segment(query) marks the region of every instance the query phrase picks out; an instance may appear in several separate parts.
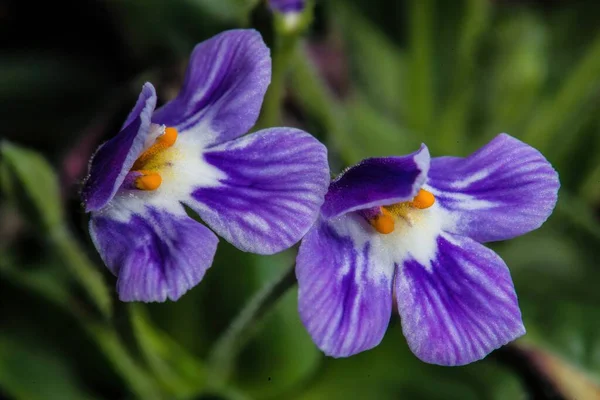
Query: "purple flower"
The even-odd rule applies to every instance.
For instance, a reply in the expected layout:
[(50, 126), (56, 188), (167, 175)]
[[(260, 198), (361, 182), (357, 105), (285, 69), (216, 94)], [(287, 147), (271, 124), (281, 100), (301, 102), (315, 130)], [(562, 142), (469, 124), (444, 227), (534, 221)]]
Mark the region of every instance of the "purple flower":
[(298, 13), (302, 12), (305, 6), (305, 0), (268, 0), (270, 7), (273, 11), (285, 14), (286, 13)]
[(298, 254), (296, 272), (299, 284), (299, 313), (314, 342), (327, 354), (334, 357), (345, 357), (373, 348), (381, 341), (387, 328), (395, 301), (401, 317), (403, 332), (413, 353), (423, 361), (443, 365), (462, 365), (481, 359), (493, 350), (524, 334), (525, 330), (509, 270), (499, 256), (479, 243), (508, 239), (538, 228), (550, 215), (556, 203), (559, 184), (557, 173), (537, 150), (506, 134), (501, 134), (484, 147), (467, 158), (447, 157), (431, 158), (424, 144), (417, 152), (406, 156), (368, 159), (348, 169), (331, 184), (318, 220), (303, 240)]
[(90, 234), (106, 266), (118, 277), (117, 288), (121, 301), (155, 301), (176, 300), (201, 280), (212, 263), (218, 240), (212, 231), (188, 216), (182, 203), (194, 210), (211, 229), (241, 250), (263, 254), (279, 252), (299, 241), (315, 221), (329, 182), (329, 173), (325, 147), (307, 133), (293, 128), (271, 128), (241, 138), (255, 123), (271, 76), (271, 63), (269, 51), (258, 32), (251, 30), (232, 30), (218, 35), (196, 46), (191, 56), (183, 88), (176, 98), (155, 111), (156, 89), (149, 83), (145, 84), (135, 106), (118, 134), (99, 148), (91, 161), (89, 175), (82, 192), (87, 213), (91, 211)]

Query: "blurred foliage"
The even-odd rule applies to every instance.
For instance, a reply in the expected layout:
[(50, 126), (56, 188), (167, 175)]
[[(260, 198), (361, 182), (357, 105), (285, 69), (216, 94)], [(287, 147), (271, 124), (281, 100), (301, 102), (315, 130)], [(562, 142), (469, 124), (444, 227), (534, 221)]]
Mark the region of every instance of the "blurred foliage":
[[(459, 369), (422, 364), (408, 350), (395, 317), (381, 346), (346, 360), (325, 358), (312, 343), (297, 315), (295, 290), (288, 291), (233, 357), (232, 377), (222, 385), (209, 362), (213, 346), (254, 293), (281, 274), (293, 262), (294, 250), (268, 258), (242, 253), (223, 242), (205, 280), (176, 303), (133, 305), (115, 302), (114, 279), (103, 266), (88, 238), (86, 218), (79, 204), (78, 189), (93, 149), (117, 130), (144, 80), (154, 81), (163, 102), (177, 92), (186, 58), (194, 44), (230, 27), (255, 27), (269, 44), (275, 43), (273, 21), (264, 2), (256, 0), (61, 1), (50, 2), (10, 1), (0, 4), (0, 35), (4, 38), (0, 59), (0, 117), (3, 129), (0, 159), (0, 323), (0, 397), (20, 399), (172, 398), (423, 399), (517, 399), (531, 392), (531, 383), (499, 355)], [(533, 363), (570, 398), (598, 398), (590, 383), (600, 377), (600, 269), (596, 260), (600, 258), (600, 47), (599, 4), (595, 2), (468, 0), (446, 2), (439, 0), (334, 0), (317, 2), (313, 24), (299, 46), (276, 67), (285, 81), (284, 122), (302, 127), (327, 144), (334, 173), (365, 157), (408, 153), (426, 141), (434, 155), (466, 155), (503, 130), (539, 148), (560, 172), (562, 186), (556, 211), (541, 230), (493, 247), (510, 265), (528, 333), (518, 344), (534, 349)]]

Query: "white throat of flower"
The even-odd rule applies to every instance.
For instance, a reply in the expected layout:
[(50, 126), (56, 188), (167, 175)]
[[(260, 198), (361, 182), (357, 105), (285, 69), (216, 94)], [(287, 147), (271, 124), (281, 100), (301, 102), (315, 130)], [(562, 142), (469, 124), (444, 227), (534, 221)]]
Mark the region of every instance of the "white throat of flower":
[(153, 207), (177, 214), (184, 212), (180, 202), (187, 202), (192, 201), (191, 196), (195, 188), (220, 186), (222, 180), (226, 178), (224, 172), (209, 164), (204, 157), (206, 142), (202, 140), (203, 134), (211, 132), (186, 132), (180, 135), (176, 129), (162, 125), (152, 124), (144, 152), (138, 156), (130, 172), (134, 178), (129, 186), (124, 185), (107, 206), (100, 210), (98, 214), (110, 214), (111, 218), (127, 222), (132, 214), (143, 215), (147, 207)]

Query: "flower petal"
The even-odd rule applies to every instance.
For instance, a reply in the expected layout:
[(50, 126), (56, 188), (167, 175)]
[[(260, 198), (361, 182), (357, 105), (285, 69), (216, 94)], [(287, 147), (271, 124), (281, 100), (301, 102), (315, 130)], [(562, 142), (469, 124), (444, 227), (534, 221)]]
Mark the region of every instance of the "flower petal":
[(105, 264), (118, 277), (117, 290), (122, 301), (164, 302), (167, 298), (175, 301), (187, 291), (199, 283), (212, 263), (218, 241), (217, 237), (207, 228), (189, 217), (181, 209), (181, 214), (177, 215), (154, 208), (147, 207), (143, 215), (133, 214), (123, 221), (118, 213), (110, 211), (98, 214), (94, 213), (90, 221), (90, 233), (95, 245)]
[(454, 225), (445, 229), (474, 238), (480, 242), (503, 240), (518, 236), (538, 228), (549, 217), (556, 203), (559, 186), (558, 174), (544, 157), (534, 148), (506, 134), (501, 134), (484, 147), (467, 158), (448, 157), (432, 158), (428, 184), (432, 187), (437, 201), (454, 217)]
[(409, 155), (400, 157), (370, 158), (364, 160), (358, 164), (349, 168), (337, 177), (331, 184), (323, 206), (322, 213), (325, 218), (332, 218), (349, 212), (377, 206), (387, 205), (412, 199), (426, 181), (430, 160), (429, 151), (423, 144), (419, 150)]
[(413, 259), (408, 259), (397, 268), (395, 283), (395, 295), (402, 321), (403, 332), (413, 353), (420, 359), (426, 362), (447, 366), (468, 364), (484, 357), (493, 350), (517, 338), (525, 333), (516, 296), (508, 268), (497, 254), (480, 244), (464, 236), (446, 234), (438, 237), (438, 252), (430, 267), (422, 265)]
[(87, 212), (99, 210), (107, 204), (115, 195), (135, 161), (145, 148), (147, 138), (150, 132), (151, 117), (156, 104), (156, 95), (155, 90), (151, 83), (146, 83), (143, 87), (135, 106), (129, 115), (120, 131), (116, 136), (100, 146), (94, 155), (90, 163), (89, 172), (81, 194)]
[(177, 97), (156, 111), (152, 122), (175, 127), (182, 133), (200, 136), (207, 146), (219, 144), (236, 138), (248, 132), (257, 120), (264, 96), (271, 79), (271, 64), (270, 53), (258, 31), (247, 29), (245, 30), (230, 30), (217, 35), (197, 45), (191, 55), (183, 86)]
[(368, 233), (368, 227), (363, 226), (366, 222), (355, 214), (349, 214), (329, 221), (320, 220), (303, 239), (297, 258), (296, 272), (299, 288), (299, 312), (304, 325), (319, 348), (328, 355), (335, 357), (346, 357), (372, 348), (379, 344), (385, 334), (391, 315), (392, 298), (393, 262), (383, 253), (380, 245)]
[(325, 147), (310, 135), (297, 129), (289, 128), (274, 128), (261, 131), (214, 148), (204, 153), (204, 159), (210, 165), (223, 172), (226, 177), (220, 180), (219, 185), (199, 187), (192, 193), (193, 202), (188, 203), (212, 229), (241, 250), (264, 254), (271, 254), (288, 248), (301, 239), (315, 221), (329, 181), (329, 172)]

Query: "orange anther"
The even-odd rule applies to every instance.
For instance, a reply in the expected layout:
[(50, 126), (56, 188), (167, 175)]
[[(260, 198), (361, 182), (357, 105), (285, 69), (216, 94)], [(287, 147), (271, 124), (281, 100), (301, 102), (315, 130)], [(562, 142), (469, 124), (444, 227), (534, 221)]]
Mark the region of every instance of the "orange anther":
[(139, 176), (135, 181), (135, 187), (141, 190), (146, 190), (150, 191), (155, 190), (161, 185), (162, 181), (161, 177), (158, 173), (148, 172), (150, 173), (141, 172), (145, 175)]
[(165, 130), (164, 134), (158, 137), (157, 141), (164, 145), (165, 147), (169, 147), (173, 145), (175, 143), (178, 136), (178, 132), (176, 128), (172, 127), (166, 127)]
[(388, 234), (394, 231), (395, 224), (393, 215), (389, 211), (382, 207), (381, 208), (381, 214), (377, 216), (370, 220), (371, 225), (381, 234)]
[(157, 138), (154, 144), (144, 151), (138, 158), (135, 162), (132, 168), (134, 170), (143, 169), (146, 164), (158, 154), (165, 149), (172, 146), (176, 141), (178, 134), (177, 130), (171, 127), (167, 127), (162, 135)]
[(433, 194), (423, 189), (420, 189), (417, 195), (413, 199), (411, 203), (412, 206), (419, 209), (425, 209), (431, 207), (435, 202), (435, 198)]

